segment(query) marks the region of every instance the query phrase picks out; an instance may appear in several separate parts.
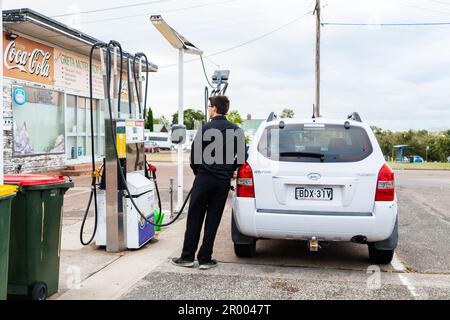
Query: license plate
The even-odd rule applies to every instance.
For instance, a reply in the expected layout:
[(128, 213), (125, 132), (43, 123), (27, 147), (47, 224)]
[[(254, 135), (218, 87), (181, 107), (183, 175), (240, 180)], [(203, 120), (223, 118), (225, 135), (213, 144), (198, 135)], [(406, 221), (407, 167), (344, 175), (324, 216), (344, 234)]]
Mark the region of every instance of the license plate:
[(332, 201), (333, 199), (333, 189), (331, 188), (310, 188), (300, 187), (295, 189), (295, 196), (296, 200), (311, 200)]

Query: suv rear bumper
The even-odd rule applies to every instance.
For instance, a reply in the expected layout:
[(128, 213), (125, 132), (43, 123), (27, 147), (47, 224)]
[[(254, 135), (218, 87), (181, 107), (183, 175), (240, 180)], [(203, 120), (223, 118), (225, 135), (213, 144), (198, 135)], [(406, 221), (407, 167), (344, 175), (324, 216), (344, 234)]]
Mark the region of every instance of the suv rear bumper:
[(362, 236), (366, 237), (368, 242), (379, 242), (390, 238), (393, 233), (397, 219), (397, 202), (375, 202), (374, 211), (370, 213), (320, 212), (305, 212), (285, 210), (257, 210), (255, 206), (255, 200), (248, 198), (239, 198), (235, 197), (233, 201), (233, 207), (236, 223), (239, 230), (244, 235), (256, 238), (281, 239), (304, 240), (308, 240), (314, 237), (322, 241), (351, 241), (354, 236)]

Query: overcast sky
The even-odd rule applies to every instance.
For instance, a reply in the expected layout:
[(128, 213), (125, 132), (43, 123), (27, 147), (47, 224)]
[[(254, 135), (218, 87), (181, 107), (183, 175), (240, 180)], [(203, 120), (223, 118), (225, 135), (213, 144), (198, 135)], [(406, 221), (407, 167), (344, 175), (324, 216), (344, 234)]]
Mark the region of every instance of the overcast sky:
[[(271, 111), (281, 112), (284, 107), (291, 107), (298, 117), (311, 117), (314, 98), (315, 17), (310, 13), (314, 8), (313, 0), (167, 0), (141, 6), (55, 18), (67, 24), (102, 40), (117, 39), (128, 52), (144, 51), (151, 61), (159, 66), (161, 71), (151, 76), (149, 102), (156, 116), (164, 115), (169, 118), (177, 109), (177, 67), (171, 65), (177, 62), (178, 55), (149, 22), (150, 14), (162, 14), (166, 21), (208, 55), (231, 48), (267, 33), (299, 17), (305, 16), (296, 22), (262, 39), (205, 60), (209, 75), (218, 67), (231, 70), (230, 87), (228, 93), (232, 101), (232, 109), (238, 109), (244, 118), (250, 112), (254, 118), (266, 118)], [(384, 128), (394, 130), (420, 129), (437, 130), (450, 128), (450, 26), (359, 27), (324, 26), (322, 36), (322, 116), (342, 118), (353, 111), (359, 112), (365, 122)], [(377, 23), (450, 22), (450, 0), (322, 0), (323, 22)], [(52, 0), (10, 0), (4, 1), (4, 9), (27, 7), (49, 16), (148, 2), (144, 0), (90, 0), (56, 2)], [(205, 82), (200, 61), (186, 64), (185, 107), (203, 108)]]

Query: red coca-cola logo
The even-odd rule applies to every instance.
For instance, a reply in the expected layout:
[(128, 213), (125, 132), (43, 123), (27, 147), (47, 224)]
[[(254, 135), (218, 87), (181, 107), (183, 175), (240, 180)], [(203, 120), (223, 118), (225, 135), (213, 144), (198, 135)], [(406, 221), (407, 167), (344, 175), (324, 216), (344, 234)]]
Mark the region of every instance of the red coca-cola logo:
[(46, 52), (38, 48), (37, 48), (30, 52), (17, 48), (16, 41), (11, 41), (7, 46), (4, 55), (4, 64), (6, 69), (12, 70), (16, 70), (33, 75), (49, 78), (50, 76), (50, 66), (49, 62), (51, 57), (51, 52)]

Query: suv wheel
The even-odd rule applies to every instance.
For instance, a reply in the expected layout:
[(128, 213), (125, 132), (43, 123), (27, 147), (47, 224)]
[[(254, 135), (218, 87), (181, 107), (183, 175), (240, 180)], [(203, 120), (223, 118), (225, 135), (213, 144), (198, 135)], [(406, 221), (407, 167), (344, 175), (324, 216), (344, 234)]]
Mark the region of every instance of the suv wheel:
[(369, 249), (369, 254), (370, 260), (372, 263), (379, 264), (387, 264), (391, 263), (394, 254), (394, 250), (382, 250), (376, 249), (374, 244), (370, 244), (368, 245)]
[(250, 244), (234, 244), (234, 249), (236, 256), (243, 258), (250, 258), (254, 256), (256, 252), (256, 241), (254, 241)]
[(232, 215), (232, 219), (231, 232), (232, 240), (234, 244), (234, 251), (236, 256), (243, 258), (250, 258), (254, 256), (256, 252), (256, 243), (257, 239), (245, 235), (240, 232), (237, 226), (235, 219), (235, 215), (233, 210)]

